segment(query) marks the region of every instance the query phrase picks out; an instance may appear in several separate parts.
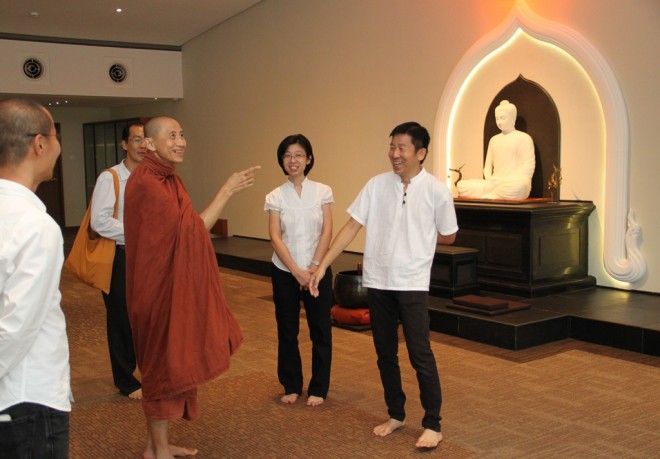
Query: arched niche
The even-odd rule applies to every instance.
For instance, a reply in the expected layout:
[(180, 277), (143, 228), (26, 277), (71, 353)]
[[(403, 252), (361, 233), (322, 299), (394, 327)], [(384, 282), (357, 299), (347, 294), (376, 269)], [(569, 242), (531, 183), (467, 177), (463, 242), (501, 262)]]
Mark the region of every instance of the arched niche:
[[(519, 75), (516, 79), (503, 87), (492, 100), (485, 115), (483, 135), (483, 156), (485, 160), (490, 139), (501, 132), (496, 123), (494, 114), (495, 108), (503, 100), (507, 100), (516, 106), (517, 114), (515, 125), (517, 130), (527, 133), (533, 138), (536, 164), (531, 186), (530, 198), (551, 198), (552, 194), (547, 185), (554, 170), (553, 166), (560, 168), (561, 164), (560, 143), (560, 118), (555, 104), (550, 94), (540, 85)], [(560, 188), (553, 192), (559, 197)]]
[[(627, 111), (619, 85), (611, 69), (595, 47), (572, 29), (537, 17), (523, 1), (519, 1), (501, 25), (476, 43), (461, 59), (447, 82), (439, 105), (434, 128), (434, 174), (450, 179), (449, 168), (456, 168), (465, 160), (457, 153), (481, 152), (479, 145), (483, 140), (481, 134), (464, 135), (470, 128), (461, 127), (462, 123), (473, 123), (482, 118), (492, 95), (497, 89), (521, 72), (516, 67), (533, 63), (541, 65), (539, 75), (530, 76), (542, 84), (555, 98), (562, 120), (562, 174), (564, 178), (561, 199), (592, 200), (598, 209), (591, 217), (589, 244), (589, 267), (601, 285), (625, 286), (643, 278), (646, 272), (646, 263), (639, 249), (640, 231), (633, 211), (628, 207), (629, 189), (629, 129)], [(558, 65), (574, 63), (573, 78), (559, 78), (551, 61), (562, 54), (565, 58), (553, 62)], [(480, 161), (473, 160), (463, 168), (463, 178), (480, 177)], [(556, 91), (566, 91), (573, 98), (589, 99), (590, 110), (578, 114), (585, 104), (556, 97)], [(570, 87), (581, 80), (589, 81), (590, 89)], [(580, 129), (581, 133), (571, 135), (568, 129)], [(532, 49), (531, 55), (526, 55), (525, 49)], [(479, 77), (482, 84), (473, 84)], [(543, 53), (543, 59), (538, 59), (538, 53)], [(523, 51), (511, 52), (516, 47)], [(566, 146), (572, 140), (574, 147)]]

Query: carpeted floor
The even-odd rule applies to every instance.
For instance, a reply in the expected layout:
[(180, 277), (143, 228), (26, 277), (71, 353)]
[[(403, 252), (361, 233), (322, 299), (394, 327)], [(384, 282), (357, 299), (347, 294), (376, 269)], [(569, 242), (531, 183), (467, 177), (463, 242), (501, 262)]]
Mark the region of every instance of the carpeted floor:
[[(251, 374), (222, 378), (202, 387), (199, 398), (204, 410), (203, 417), (192, 423), (178, 422), (173, 429), (172, 439), (175, 443), (193, 445), (201, 450), (199, 457), (216, 458), (310, 458), (345, 457), (361, 458), (386, 457), (392, 453), (401, 458), (410, 452), (415, 439), (411, 432), (394, 435), (387, 440), (375, 438), (364, 428), (365, 422), (376, 424), (380, 418), (340, 400), (330, 399), (321, 408), (309, 409), (302, 403), (284, 406), (279, 401), (279, 386), (274, 376), (259, 372)], [(127, 428), (143, 425), (142, 414), (137, 404), (125, 401), (81, 405), (74, 411), (73, 424), (79, 426), (72, 441), (76, 445), (74, 457), (109, 457), (114, 458), (135, 457), (143, 445), (139, 435), (126, 436)], [(470, 458), (473, 454), (448, 442), (441, 448), (455, 458)], [(94, 429), (100, 425), (104, 426), (103, 437), (99, 438)], [(108, 413), (112, 413), (113, 420), (109, 422)]]
[[(660, 449), (660, 358), (569, 340), (515, 352), (433, 333), (432, 345), (438, 359), (443, 390), (443, 429), (446, 439), (433, 453), (419, 453), (413, 448), (422, 414), (414, 374), (411, 370), (402, 341), (401, 352), (404, 386), (408, 397), (406, 426), (388, 437), (379, 439), (371, 434), (372, 427), (387, 418), (370, 333), (333, 329), (333, 368), (331, 390), (325, 405), (308, 409), (301, 400), (291, 407), (280, 403), (281, 390), (276, 377), (276, 331), (268, 278), (222, 269), (221, 276), (227, 297), (245, 335), (245, 343), (232, 360), (232, 368), (221, 378), (200, 388), (202, 417), (194, 422), (176, 421), (171, 428), (172, 442), (200, 449), (199, 458), (397, 458), (427, 456), (450, 458), (638, 458), (658, 457)], [(71, 417), (71, 458), (139, 458), (144, 445), (145, 427), (140, 404), (117, 394), (112, 384), (105, 339), (104, 308), (100, 293), (82, 284), (65, 272), (62, 279), (63, 307), (67, 317), (71, 349), (72, 383), (76, 400)], [(300, 339), (304, 365), (308, 377), (311, 347), (303, 319)]]

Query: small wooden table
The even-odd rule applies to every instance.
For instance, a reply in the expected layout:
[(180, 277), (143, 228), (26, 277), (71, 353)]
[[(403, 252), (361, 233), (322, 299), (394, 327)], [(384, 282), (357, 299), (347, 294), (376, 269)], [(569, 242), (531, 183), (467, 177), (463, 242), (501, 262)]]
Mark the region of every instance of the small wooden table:
[(470, 294), (478, 293), (479, 289), (477, 281), (477, 266), (478, 250), (473, 248), (456, 246), (438, 245), (435, 254), (431, 270), (431, 274), (429, 294), (435, 296), (449, 298)]

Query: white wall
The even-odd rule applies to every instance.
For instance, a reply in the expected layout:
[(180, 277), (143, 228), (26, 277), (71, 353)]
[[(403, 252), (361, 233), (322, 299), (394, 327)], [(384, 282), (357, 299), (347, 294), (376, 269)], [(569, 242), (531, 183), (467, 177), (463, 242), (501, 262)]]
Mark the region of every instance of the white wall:
[(106, 108), (54, 108), (48, 107), (55, 121), (60, 124), (62, 139), (62, 160), (65, 220), (65, 226), (78, 226), (86, 209), (85, 173), (82, 123), (110, 120), (110, 110)]
[[(284, 179), (276, 164), (274, 152), (279, 140), (292, 132), (303, 132), (313, 142), (318, 162), (310, 177), (333, 186), (336, 200), (335, 212), (336, 232), (346, 219), (345, 209), (369, 177), (390, 167), (386, 156), (389, 130), (397, 123), (414, 119), (432, 129), (442, 90), (457, 63), (473, 44), (500, 24), (514, 4), (513, 0), (471, 0), (457, 1), (394, 0), (386, 2), (375, 0), (267, 0), (186, 44), (183, 49), (185, 97), (179, 113), (187, 124), (191, 151), (200, 156), (199, 178), (189, 188), (196, 203), (210, 199), (218, 182), (231, 171), (260, 162), (264, 168), (255, 187), (237, 198), (226, 212), (232, 233), (267, 238), (266, 219), (262, 212), (264, 195)], [(651, 0), (582, 0), (578, 2), (560, 2), (553, 0), (531, 0), (527, 3), (538, 16), (566, 25), (587, 38), (602, 53), (620, 79), (631, 122), (631, 204), (643, 229), (642, 250), (649, 266), (649, 276), (630, 288), (660, 292), (660, 238), (652, 231), (659, 222), (651, 192), (660, 164), (654, 143), (660, 97), (657, 91), (659, 40), (656, 30), (660, 13), (660, 4)], [(602, 161), (584, 164), (576, 155), (575, 164), (586, 174), (601, 173)], [(564, 199), (575, 198), (567, 185), (562, 191)], [(600, 285), (613, 285), (607, 276), (597, 277)], [(362, 237), (348, 248), (361, 252)], [(589, 199), (581, 189), (578, 198)], [(589, 258), (600, 261), (598, 252)], [(577, 172), (566, 170), (567, 177)]]
[[(265, 194), (285, 179), (276, 163), (275, 149), (282, 137), (300, 131), (311, 139), (318, 160), (310, 178), (332, 185), (335, 195), (335, 233), (346, 220), (345, 209), (369, 177), (390, 168), (387, 157), (388, 133), (398, 123), (415, 119), (432, 131), (442, 91), (453, 69), (471, 46), (503, 22), (515, 0), (266, 0), (184, 45), (182, 53), (184, 98), (177, 103), (151, 104), (111, 110), (111, 118), (163, 114), (180, 118), (190, 145), (180, 172), (196, 207), (201, 210), (230, 172), (258, 163), (264, 167), (254, 188), (237, 195), (226, 209), (230, 233), (267, 238), (266, 217), (262, 209)], [(527, 0), (527, 4), (539, 16), (570, 27), (590, 41), (601, 52), (619, 80), (627, 106), (631, 129), (631, 176), (630, 207), (635, 209), (643, 232), (642, 251), (648, 264), (648, 277), (628, 287), (660, 293), (660, 237), (654, 229), (660, 225), (660, 213), (656, 209), (655, 189), (660, 167), (656, 136), (659, 104), (660, 57), (660, 3), (654, 0)], [(584, 174), (592, 174), (590, 167), (600, 168), (601, 164), (584, 164)], [(362, 251), (362, 235), (349, 249)], [(610, 285), (609, 279), (598, 277), (599, 285)], [(432, 157), (427, 167), (432, 170)]]

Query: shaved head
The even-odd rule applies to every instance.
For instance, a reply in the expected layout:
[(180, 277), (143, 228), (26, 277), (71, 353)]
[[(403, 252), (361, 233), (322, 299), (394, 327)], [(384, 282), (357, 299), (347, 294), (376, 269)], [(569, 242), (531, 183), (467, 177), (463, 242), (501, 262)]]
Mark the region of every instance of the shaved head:
[(177, 120), (169, 117), (157, 117), (150, 120), (146, 125), (144, 130), (147, 141), (147, 148), (154, 153), (162, 161), (172, 166), (183, 161), (183, 158), (186, 147), (186, 142), (183, 131)]
[(162, 116), (156, 117), (149, 120), (145, 126), (144, 131), (145, 137), (154, 137), (162, 130), (164, 123), (171, 121), (175, 121), (173, 118)]
[(20, 99), (10, 99), (0, 102), (0, 166), (16, 165), (23, 160), (28, 150), (31, 139), (27, 134), (47, 133), (51, 130), (52, 118), (46, 109), (35, 101)]

